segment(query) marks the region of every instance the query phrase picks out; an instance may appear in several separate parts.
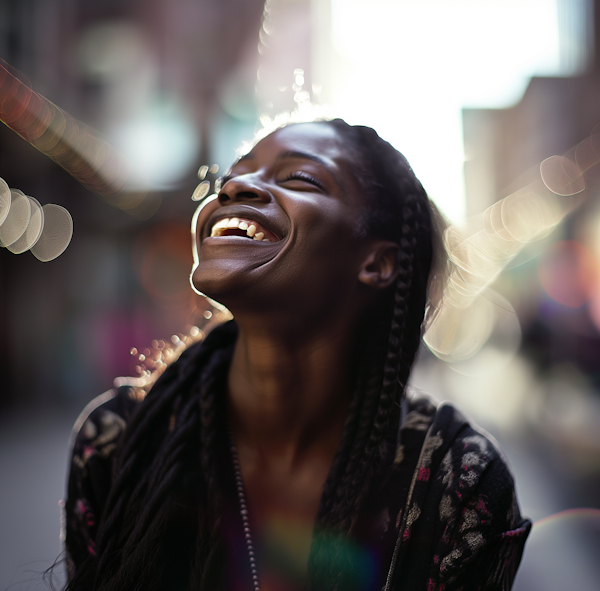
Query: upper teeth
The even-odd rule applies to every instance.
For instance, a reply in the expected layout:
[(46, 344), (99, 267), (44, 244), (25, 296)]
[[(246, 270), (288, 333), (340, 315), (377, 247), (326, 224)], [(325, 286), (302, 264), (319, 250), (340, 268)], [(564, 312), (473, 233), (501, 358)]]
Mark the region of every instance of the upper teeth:
[(222, 236), (223, 234), (222, 230), (227, 229), (238, 229), (246, 232), (246, 235), (256, 241), (265, 241), (269, 242), (270, 240), (265, 238), (265, 233), (261, 227), (255, 222), (249, 220), (245, 220), (234, 217), (235, 218), (225, 218), (220, 220), (213, 225), (210, 236)]

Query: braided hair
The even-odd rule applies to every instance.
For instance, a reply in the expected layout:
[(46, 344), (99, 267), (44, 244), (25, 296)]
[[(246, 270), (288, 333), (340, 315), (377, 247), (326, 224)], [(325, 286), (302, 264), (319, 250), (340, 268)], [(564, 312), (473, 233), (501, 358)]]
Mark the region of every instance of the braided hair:
[(354, 158), (355, 174), (367, 201), (366, 212), (360, 230), (362, 234), (390, 240), (398, 244), (398, 275), (387, 318), (372, 329), (368, 348), (373, 354), (364, 358), (362, 377), (358, 382), (348, 414), (343, 436), (326, 483), (317, 519), (316, 533), (310, 558), (309, 573), (313, 589), (350, 589), (356, 586), (351, 554), (343, 540), (355, 527), (360, 508), (369, 494), (374, 477), (390, 458), (386, 456), (385, 436), (392, 426), (395, 432), (398, 426), (400, 405), (419, 344), (427, 297), (427, 284), (432, 261), (432, 218), (428, 197), (404, 156), (379, 137), (373, 129), (361, 126), (350, 126), (338, 118), (329, 123), (347, 140)]
[[(195, 589), (210, 590), (223, 588), (224, 567), (230, 554), (221, 531), (224, 484), (217, 466), (218, 449), (226, 448), (226, 421), (224, 396), (226, 376), (237, 332), (234, 321), (214, 330), (202, 345), (191, 347), (162, 375), (132, 417), (119, 444), (114, 464), (112, 485), (99, 526), (96, 555), (89, 555), (68, 583), (67, 590), (120, 591), (124, 589), (162, 590)], [(427, 296), (427, 284), (432, 256), (432, 221), (428, 198), (405, 158), (369, 127), (351, 126), (338, 119), (319, 123), (333, 126), (349, 146), (353, 159), (355, 176), (366, 199), (365, 215), (358, 230), (363, 235), (391, 240), (398, 244), (398, 275), (385, 317), (371, 327), (341, 439), (323, 491), (309, 562), (309, 585), (312, 590), (352, 589), (356, 586), (351, 554), (345, 541), (353, 533), (361, 507), (369, 495), (374, 477), (390, 460), (385, 438), (391, 429), (398, 429), (400, 404), (419, 343)]]

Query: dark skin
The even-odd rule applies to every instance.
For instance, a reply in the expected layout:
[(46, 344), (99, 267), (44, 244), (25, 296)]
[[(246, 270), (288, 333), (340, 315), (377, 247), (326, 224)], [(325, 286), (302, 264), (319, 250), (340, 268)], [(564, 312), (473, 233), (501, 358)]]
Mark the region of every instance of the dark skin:
[[(364, 319), (372, 315), (372, 306), (381, 306), (397, 276), (397, 244), (372, 237), (360, 238), (357, 229), (367, 205), (353, 174), (353, 164), (341, 138), (331, 125), (310, 123), (289, 126), (266, 137), (232, 167), (217, 198), (206, 204), (200, 213), (196, 225), (198, 260), (192, 276), (194, 287), (230, 308), (240, 328), (228, 377), (228, 404), (230, 421), (237, 447), (249, 506), (253, 537), (268, 549), (259, 558), (258, 567), (263, 591), (301, 588), (304, 583), (314, 524), (323, 488), (341, 436), (350, 396)], [(220, 220), (233, 218), (254, 224), (270, 242), (244, 237), (244, 230), (211, 230)], [(278, 555), (285, 554), (292, 565), (284, 574), (276, 563)]]

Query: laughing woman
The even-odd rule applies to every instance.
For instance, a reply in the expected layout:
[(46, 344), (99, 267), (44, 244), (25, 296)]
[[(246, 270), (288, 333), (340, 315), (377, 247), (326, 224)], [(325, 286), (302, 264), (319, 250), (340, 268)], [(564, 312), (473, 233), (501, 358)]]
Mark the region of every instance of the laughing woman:
[(181, 590), (443, 590), (510, 589), (531, 524), (520, 516), (511, 475), (498, 449), (451, 405), (435, 403), (405, 389), (419, 344), (435, 241), (431, 210), (427, 196), (404, 157), (371, 130), (338, 120), (288, 125), (265, 137), (224, 176), (218, 195), (200, 207), (195, 228), (196, 262), (192, 277), (195, 288), (229, 308), (236, 319), (214, 329), (204, 341), (188, 348), (161, 376), (145, 397), (127, 386), (114, 391), (83, 420), (75, 440), (68, 493), (66, 543), (70, 590)]

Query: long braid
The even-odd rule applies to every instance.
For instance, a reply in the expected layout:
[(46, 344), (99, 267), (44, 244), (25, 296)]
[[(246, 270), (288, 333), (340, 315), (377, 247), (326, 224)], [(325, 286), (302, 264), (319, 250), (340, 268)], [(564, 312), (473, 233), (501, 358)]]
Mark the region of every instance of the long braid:
[(357, 394), (364, 389), (366, 379), (368, 379), (367, 372), (363, 370), (358, 376), (355, 391), (350, 403), (343, 430), (344, 435), (340, 443), (332, 464), (324, 488), (317, 518), (317, 522), (321, 521), (323, 515), (327, 515), (331, 512), (335, 497), (338, 492), (335, 487), (341, 473), (346, 469), (349, 459), (352, 444), (361, 425), (361, 419), (366, 413), (363, 407), (364, 398)]
[[(408, 320), (410, 293), (412, 278), (412, 266), (415, 250), (415, 240), (411, 233), (410, 213), (411, 205), (409, 201), (404, 208), (406, 212), (403, 227), (403, 236), (399, 253), (399, 271), (394, 298), (394, 306), (383, 373), (383, 382), (377, 410), (367, 444), (353, 480), (354, 501), (350, 511), (353, 516), (357, 514), (361, 504), (369, 488), (372, 476), (379, 470), (382, 458), (381, 444), (391, 419), (394, 404), (404, 392), (410, 369), (416, 350), (412, 347), (408, 348), (409, 342)], [(351, 523), (344, 523), (345, 527), (350, 527)]]
[(222, 388), (231, 355), (230, 351), (226, 351), (215, 359), (217, 371), (206, 372), (207, 379), (203, 381), (200, 400), (201, 422), (201, 447), (200, 461), (206, 489), (206, 514), (212, 516), (203, 535), (199, 535), (196, 540), (194, 564), (191, 588), (208, 589), (217, 589), (222, 581), (226, 553), (221, 536), (221, 529), (223, 502), (217, 475), (217, 458), (215, 452), (218, 436), (224, 434), (224, 424), (226, 420), (226, 411), (223, 397), (217, 395)]
[[(147, 484), (147, 490), (153, 490), (151, 497), (145, 501), (143, 510), (136, 520), (135, 526), (128, 539), (127, 545), (134, 548), (138, 545), (143, 534), (150, 528), (152, 520), (157, 513), (158, 505), (163, 502), (168, 487), (179, 475), (184, 464), (184, 453), (189, 434), (195, 429), (198, 423), (198, 403), (192, 396), (184, 408), (169, 438), (165, 440), (164, 451), (150, 467), (148, 472), (151, 476)], [(130, 506), (142, 501), (141, 493), (137, 499), (133, 494), (130, 502)], [(124, 549), (124, 559), (130, 558)]]
[[(211, 523), (217, 513), (207, 510), (210, 498), (218, 497), (216, 466), (205, 459), (214, 457), (216, 417), (209, 408), (217, 405), (215, 392), (223, 390), (216, 382), (222, 379), (229, 361), (233, 330), (222, 327), (210, 336), (198, 355), (195, 351), (185, 352), (176, 367), (172, 366), (163, 375), (134, 414), (125, 432), (115, 461), (113, 486), (106, 503), (106, 511), (99, 526), (96, 558), (89, 557), (69, 585), (69, 589), (115, 591), (127, 588), (149, 590), (186, 588), (197, 572), (206, 572), (206, 561), (198, 561), (193, 553), (200, 540), (209, 538), (214, 542), (218, 537), (219, 523)], [(197, 585), (192, 588), (211, 589), (215, 586)], [(207, 401), (207, 391), (212, 397), (212, 403)]]
[(352, 562), (345, 539), (355, 525), (361, 507), (372, 488), (377, 472), (382, 469), (385, 458), (385, 435), (399, 418), (399, 406), (418, 347), (426, 296), (426, 288), (431, 256), (431, 223), (427, 196), (403, 156), (369, 128), (349, 126), (341, 120), (331, 122), (354, 148), (354, 159), (365, 194), (375, 202), (361, 230), (363, 234), (379, 236), (398, 243), (398, 274), (386, 332), (374, 329), (369, 348), (373, 353), (364, 360), (369, 365), (368, 378), (354, 396), (361, 399), (354, 404), (360, 415), (351, 419), (358, 425), (353, 431), (345, 430), (334, 464), (346, 464), (330, 474), (325, 487), (309, 562), (311, 589), (351, 589), (354, 579)]
[(139, 514), (139, 502), (149, 489), (149, 482), (154, 476), (148, 465), (149, 461), (156, 460), (158, 443), (166, 431), (164, 416), (169, 416), (168, 410), (178, 405), (178, 401), (188, 389), (180, 386), (181, 381), (190, 386), (193, 382), (193, 372), (184, 372), (188, 368), (184, 365), (182, 372), (188, 379), (183, 379), (170, 367), (163, 377), (163, 388), (153, 389), (144, 401), (144, 412), (135, 413), (130, 421), (122, 447), (115, 461), (113, 484), (105, 505), (111, 509), (105, 513), (99, 526), (97, 546), (98, 560), (98, 572), (106, 581), (120, 566), (122, 555), (116, 550), (122, 547), (123, 539), (129, 532)]
[[(142, 471), (141, 479), (135, 472), (140, 472), (140, 459), (147, 455), (147, 449), (150, 438), (154, 439), (164, 420), (165, 411), (173, 406), (173, 398), (181, 396), (178, 375), (174, 367), (170, 367), (161, 378), (161, 387), (151, 390), (144, 403), (144, 412), (135, 413), (131, 419), (119, 454), (115, 462), (112, 487), (105, 505), (111, 509), (105, 514), (98, 532), (97, 549), (102, 569), (108, 568), (107, 562), (111, 556), (110, 548), (116, 544), (114, 537), (116, 530), (123, 522), (130, 495), (138, 496), (146, 484), (146, 479), (150, 477), (148, 470)], [(130, 490), (132, 481), (139, 483), (135, 490)]]
[[(150, 532), (164, 532), (168, 524), (171, 508), (164, 500), (174, 483), (179, 481), (185, 461), (186, 446), (180, 443), (186, 439), (197, 429), (198, 421), (196, 405), (187, 403), (186, 410), (193, 411), (184, 420), (177, 431), (167, 432), (167, 424), (161, 430), (160, 437), (164, 437), (164, 445), (162, 450), (155, 453), (150, 464), (144, 467), (140, 481), (124, 505), (124, 519), (119, 528), (115, 527), (110, 540), (110, 545), (105, 548), (99, 547), (101, 559), (105, 554), (110, 560), (110, 547), (119, 548), (119, 561), (114, 561), (114, 576), (110, 579), (111, 583), (107, 588), (123, 588), (124, 583), (132, 584), (128, 579), (130, 573), (143, 572), (149, 584), (153, 578), (160, 579), (162, 569), (160, 563), (147, 567), (149, 558), (147, 554), (148, 544), (142, 544), (141, 540), (145, 537), (149, 540), (154, 534)], [(99, 571), (104, 576), (102, 560), (99, 565)]]

